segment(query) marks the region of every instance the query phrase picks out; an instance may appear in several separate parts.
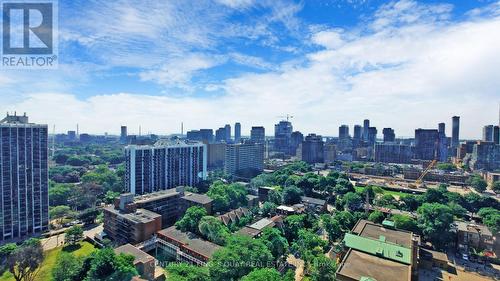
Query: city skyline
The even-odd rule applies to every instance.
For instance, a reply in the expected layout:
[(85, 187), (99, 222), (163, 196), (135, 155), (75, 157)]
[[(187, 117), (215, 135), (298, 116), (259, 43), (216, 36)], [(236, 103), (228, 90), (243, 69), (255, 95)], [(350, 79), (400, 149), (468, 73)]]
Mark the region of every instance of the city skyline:
[(495, 34), (500, 28), (500, 1), (398, 1), (387, 3), (380, 1), (221, 1), (190, 3), (145, 3), (139, 7), (127, 1), (112, 3), (59, 1), (59, 69), (43, 71), (0, 70), (1, 99), (0, 112), (27, 112), (34, 120), (56, 127), (56, 133), (74, 129), (80, 123), (80, 132), (99, 134), (106, 132), (118, 134), (120, 125), (127, 125), (132, 135), (142, 124), (142, 131), (163, 134), (179, 132), (182, 121), (186, 130), (201, 128), (217, 128), (228, 123), (241, 122), (243, 135), (247, 135), (251, 126), (264, 126), (269, 133), (280, 115), (293, 114), (294, 129), (307, 133), (336, 136), (340, 125), (345, 124), (352, 128), (367, 118), (377, 128), (392, 127), (398, 136), (412, 136), (416, 128), (436, 128), (438, 123), (446, 122), (447, 136), (451, 135), (451, 116), (461, 116), (460, 138), (465, 139), (481, 138), (483, 126), (498, 123), (498, 74), (500, 39)]

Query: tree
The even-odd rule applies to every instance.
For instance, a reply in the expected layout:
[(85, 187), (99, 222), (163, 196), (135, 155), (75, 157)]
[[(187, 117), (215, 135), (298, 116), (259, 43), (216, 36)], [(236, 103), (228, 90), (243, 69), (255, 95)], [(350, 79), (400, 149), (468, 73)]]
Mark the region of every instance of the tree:
[(221, 181), (215, 181), (210, 187), (207, 194), (213, 201), (213, 205), (214, 211), (219, 212), (223, 212), (247, 204), (247, 197), (246, 199), (247, 191), (243, 185), (235, 183), (229, 185), (225, 184)]
[(209, 271), (207, 267), (203, 267), (191, 265), (186, 263), (171, 263), (165, 268), (168, 273), (168, 280), (171, 281), (210, 281)]
[(191, 232), (198, 233), (198, 225), (200, 221), (203, 217), (207, 215), (206, 209), (202, 207), (197, 206), (193, 206), (189, 208), (188, 208), (185, 213), (182, 219), (176, 222), (175, 224), (178, 229), (185, 232), (189, 231)]
[(436, 165), (436, 168), (440, 170), (451, 172), (452, 171), (456, 171), (457, 169), (455, 165), (451, 163), (440, 163)]
[(302, 229), (299, 230), (298, 237), (295, 242), (292, 243), (292, 250), (300, 255), (301, 259), (308, 265), (313, 261), (315, 257), (319, 256), (324, 254), (326, 247), (329, 243), (326, 241), (321, 239), (318, 235), (308, 230)]
[(319, 256), (315, 258), (314, 259), (312, 263), (310, 272), (311, 278), (314, 281), (328, 281), (335, 280), (335, 275), (337, 268), (335, 261), (331, 259), (324, 256)]
[(83, 230), (81, 226), (77, 225), (75, 225), (66, 230), (65, 235), (65, 242), (70, 245), (73, 245), (77, 243), (82, 239), (83, 239)]
[(324, 215), (321, 215), (321, 219), (322, 225), (325, 230), (328, 234), (329, 241), (333, 243), (334, 242), (338, 240), (343, 234), (340, 224), (335, 218), (330, 215), (326, 214), (322, 214)]
[(482, 192), (486, 190), (487, 186), (487, 182), (479, 175), (472, 175), (467, 181), (466, 183), (470, 185), (479, 192)]
[(496, 193), (500, 193), (500, 181), (495, 181), (492, 185), (492, 190)]
[(265, 244), (272, 254), (275, 260), (279, 259), (281, 257), (287, 253), (289, 245), (287, 239), (282, 235), (281, 231), (275, 228), (265, 228), (260, 238), (261, 241)]
[(72, 253), (67, 253), (62, 251), (57, 258), (56, 263), (52, 271), (52, 276), (54, 281), (68, 281), (79, 280), (76, 278), (80, 275), (80, 271), (83, 265), (83, 260), (76, 258)]
[(0, 246), (0, 272), (3, 272), (4, 268), (3, 268), (6, 263), (7, 259), (11, 254), (15, 250), (17, 249), (17, 245), (14, 243), (7, 243), (7, 244)]
[(302, 190), (295, 186), (287, 186), (283, 191), (283, 200), (284, 204), (291, 205), (297, 204), (301, 202), (301, 197), (303, 194)]
[(281, 281), (282, 279), (280, 274), (276, 269), (272, 268), (263, 268), (261, 269), (256, 269), (251, 272), (247, 275), (242, 278), (241, 281)]
[(294, 241), (297, 236), (300, 229), (304, 228), (304, 223), (305, 215), (289, 215), (291, 216), (287, 216), (284, 220), (284, 228), (285, 236), (289, 242)]
[(356, 219), (350, 212), (346, 211), (336, 212), (334, 218), (339, 222), (341, 229), (345, 232), (350, 231), (355, 224), (357, 220)]
[(90, 259), (90, 268), (87, 274), (87, 280), (130, 280), (134, 276), (139, 275), (133, 264), (134, 256), (122, 254), (116, 255), (113, 250), (114, 249), (108, 248), (103, 249), (99, 250), (92, 253)]
[(388, 194), (385, 194), (375, 200), (375, 205), (382, 207), (393, 208), (397, 208), (398, 204), (398, 203), (394, 197), (392, 195)]
[(271, 216), (276, 214), (276, 208), (277, 208), (276, 204), (269, 202), (265, 202), (262, 206), (261, 211), (263, 216)]
[(39, 239), (31, 238), (18, 247), (13, 251), (7, 259), (7, 267), (13, 276), (16, 281), (32, 281), (36, 280), (36, 278), (40, 264), (42, 263), (44, 257), (41, 243)]
[(500, 211), (496, 209), (489, 207), (485, 208), (483, 208), (479, 210), (478, 214), (482, 219), (484, 224), (489, 228), (492, 233), (498, 233), (500, 230)]
[(273, 189), (275, 190), (270, 190), (268, 194), (268, 202), (269, 202), (273, 203), (277, 205), (281, 205), (283, 201), (283, 195), (281, 191), (277, 189)]
[(363, 200), (360, 195), (357, 194), (353, 192), (348, 192), (343, 196), (342, 200), (344, 204), (344, 208), (345, 208), (352, 211), (357, 210), (362, 208)]
[(65, 217), (74, 215), (74, 214), (73, 210), (72, 212), (69, 206), (61, 205), (59, 206), (55, 206), (50, 208), (49, 212), (49, 216), (51, 220), (55, 219), (59, 219), (59, 220)]
[(451, 209), (447, 206), (442, 204), (436, 203), (424, 203), (417, 211), (419, 215), (418, 220), (418, 226), (421, 230), (424, 237), (430, 241), (436, 246), (440, 248), (444, 247), (451, 239), (450, 227), (453, 220), (453, 214)]
[(225, 244), (226, 240), (230, 235), (228, 228), (218, 219), (212, 216), (205, 216), (199, 221), (198, 225), (199, 233), (205, 237), (212, 242), (221, 245)]
[(120, 195), (120, 192), (116, 192), (109, 190), (108, 190), (105, 195), (105, 199), (104, 199), (107, 204), (113, 204), (113, 203), (117, 197), (118, 199)]
[(212, 260), (209, 264), (209, 269), (211, 280), (218, 281), (236, 280), (248, 274), (254, 269), (266, 267), (273, 263), (273, 256), (264, 243), (258, 239), (254, 239), (244, 236), (235, 235), (229, 238), (226, 246), (220, 249), (213, 254)]
[(73, 184), (63, 184), (51, 182), (49, 190), (49, 198), (50, 206), (54, 206), (63, 205), (67, 204), (68, 198), (70, 198), (72, 190), (73, 190), (74, 186)]
[(369, 214), (368, 220), (369, 220), (375, 223), (381, 223), (384, 219), (385, 218), (383, 213), (380, 211), (377, 210)]
[(78, 215), (78, 218), (86, 224), (90, 224), (94, 223), (100, 212), (97, 208), (89, 208), (87, 209), (86, 209)]
[(409, 216), (405, 215), (397, 214), (391, 216), (391, 219), (394, 223), (396, 228), (399, 229), (415, 232), (419, 231), (417, 224), (417, 223), (414, 219)]
[(352, 184), (348, 179), (341, 178), (336, 181), (336, 184), (334, 189), (337, 194), (340, 195), (346, 194), (350, 192), (355, 192), (355, 190)]

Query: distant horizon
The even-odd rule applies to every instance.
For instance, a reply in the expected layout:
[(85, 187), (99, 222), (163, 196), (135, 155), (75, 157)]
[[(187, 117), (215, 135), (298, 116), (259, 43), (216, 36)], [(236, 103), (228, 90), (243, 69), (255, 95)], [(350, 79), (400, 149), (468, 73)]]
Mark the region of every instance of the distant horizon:
[(129, 0), (114, 2), (99, 0), (95, 1), (58, 1), (58, 68), (42, 70), (0, 69), (0, 112), (27, 112), (33, 122), (55, 125), (58, 132), (64, 132), (80, 124), (81, 130), (94, 134), (105, 132), (115, 133), (123, 123), (135, 132), (141, 124), (144, 131), (164, 133), (180, 131), (180, 123), (184, 121), (185, 129), (217, 128), (232, 120), (241, 122), (245, 132), (253, 125), (263, 125), (268, 133), (281, 116), (293, 115), (294, 129), (306, 133), (314, 132), (323, 135), (337, 135), (339, 125), (348, 124), (350, 128), (368, 118), (376, 128), (392, 127), (398, 135), (412, 135), (415, 128), (436, 128), (439, 122), (447, 123), (447, 135), (451, 135), (451, 116), (461, 116), (460, 136), (469, 139), (480, 138), (483, 126), (498, 123), (500, 51), (500, 0), (417, 1), (413, 0), (381, 1), (341, 0), (301, 1), (285, 0), (267, 1), (243, 0), (161, 1), (144, 2), (140, 6)]

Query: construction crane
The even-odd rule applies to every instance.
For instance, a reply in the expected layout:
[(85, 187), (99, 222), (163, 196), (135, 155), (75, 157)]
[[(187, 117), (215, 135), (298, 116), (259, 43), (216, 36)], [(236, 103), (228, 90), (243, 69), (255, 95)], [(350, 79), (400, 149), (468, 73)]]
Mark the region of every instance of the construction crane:
[(294, 118), (294, 116), (288, 114), (285, 116), (276, 116), (279, 118), (284, 118), (282, 119), (286, 118), (287, 123), (289, 120), (290, 119)]
[(432, 161), (426, 168), (415, 182), (417, 185), (417, 187), (421, 187), (424, 178), (437, 163), (437, 160), (432, 160)]

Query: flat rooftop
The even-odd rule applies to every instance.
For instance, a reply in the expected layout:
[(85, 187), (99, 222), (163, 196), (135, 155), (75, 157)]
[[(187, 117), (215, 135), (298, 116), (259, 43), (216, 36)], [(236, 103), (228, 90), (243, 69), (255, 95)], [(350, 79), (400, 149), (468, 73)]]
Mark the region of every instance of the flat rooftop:
[(134, 201), (135, 203), (144, 204), (152, 201), (159, 200), (165, 198), (176, 196), (180, 194), (181, 193), (177, 192), (175, 188), (171, 188), (173, 189), (169, 189), (157, 191), (152, 193), (148, 193), (143, 195), (141, 195), (134, 197)]
[(126, 244), (114, 249), (114, 250), (116, 254), (121, 254), (119, 253), (128, 254), (134, 256), (134, 264), (136, 264), (140, 262), (145, 263), (153, 261), (154, 263), (155, 258), (143, 251), (130, 244)]
[(347, 280), (342, 278), (342, 276), (348, 277), (352, 280), (359, 280), (363, 277), (370, 277), (379, 281), (402, 281), (411, 280), (411, 272), (410, 265), (408, 265), (393, 261), (381, 258), (352, 249), (350, 249), (340, 264), (337, 271), (337, 276), (338, 280)]
[(382, 236), (384, 236), (386, 242), (388, 242), (406, 247), (411, 249), (413, 236), (412, 233), (404, 230), (397, 230), (386, 228), (382, 226), (366, 220), (359, 220), (355, 226), (352, 231), (360, 236), (370, 238), (377, 240)]
[(272, 220), (265, 218), (264, 218), (248, 226), (251, 228), (257, 229), (258, 230), (262, 230), (266, 227), (271, 226), (269, 227), (273, 227), (275, 224)]
[(155, 220), (157, 218), (161, 218), (161, 215), (158, 214), (145, 209), (137, 209), (136, 212), (132, 213), (126, 213), (122, 212), (118, 209), (116, 209), (112, 206), (109, 206), (104, 209), (119, 216), (134, 222), (139, 223), (148, 223)]
[(186, 200), (200, 204), (207, 204), (212, 202), (214, 200), (204, 194), (200, 194), (196, 193), (186, 192), (182, 199)]
[(321, 206), (326, 204), (326, 202), (325, 200), (309, 197), (303, 196), (301, 197), (302, 203), (305, 203), (317, 205), (321, 205)]
[(206, 257), (211, 258), (215, 251), (221, 248), (220, 246), (208, 241), (202, 239), (196, 235), (192, 233), (188, 232), (183, 232), (179, 230), (174, 226), (158, 231), (158, 233), (164, 236), (183, 244), (184, 247), (189, 249)]
[(253, 238), (257, 236), (261, 233), (261, 230), (260, 230), (245, 226), (236, 232), (236, 234), (247, 236)]

